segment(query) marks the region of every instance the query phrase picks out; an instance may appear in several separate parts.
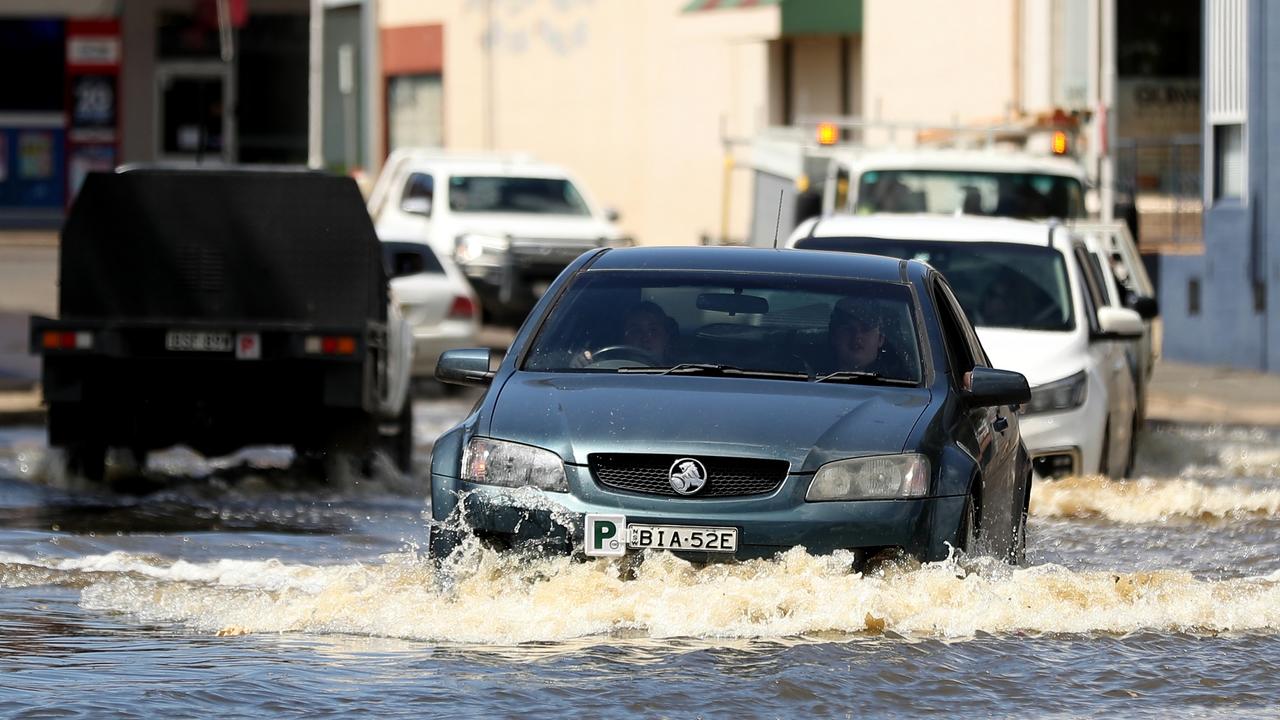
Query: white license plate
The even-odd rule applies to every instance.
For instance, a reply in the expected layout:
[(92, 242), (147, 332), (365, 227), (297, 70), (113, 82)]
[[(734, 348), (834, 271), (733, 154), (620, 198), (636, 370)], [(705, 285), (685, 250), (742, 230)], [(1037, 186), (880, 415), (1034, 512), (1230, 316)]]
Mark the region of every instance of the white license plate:
[(231, 334), (222, 332), (180, 331), (175, 330), (166, 332), (165, 347), (167, 351), (205, 352), (231, 352), (234, 348)]
[(627, 546), (633, 549), (687, 550), (710, 552), (735, 552), (737, 548), (737, 528), (714, 527), (628, 524), (627, 529)]
[(738, 529), (729, 527), (684, 526), (668, 525), (628, 524), (624, 515), (597, 515), (589, 514), (585, 516), (584, 531), (584, 546), (586, 555), (599, 557), (622, 556), (629, 549), (647, 549), (731, 553), (737, 551)]

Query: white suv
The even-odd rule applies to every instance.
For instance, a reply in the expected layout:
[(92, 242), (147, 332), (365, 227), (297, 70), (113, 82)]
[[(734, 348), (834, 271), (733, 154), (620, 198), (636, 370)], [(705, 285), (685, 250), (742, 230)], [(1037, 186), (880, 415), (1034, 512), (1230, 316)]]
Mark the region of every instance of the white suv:
[(518, 324), (558, 273), (582, 252), (605, 245), (626, 243), (614, 222), (618, 214), (601, 209), (564, 169), (520, 155), (470, 154), (436, 150), (402, 149), (390, 155), (371, 193), (368, 207), (380, 237), (397, 239), (420, 238), (441, 256), (456, 261), (478, 294), (488, 319)]
[(1134, 379), (1126, 353), (1145, 328), (1136, 312), (1098, 301), (1105, 278), (1099, 277), (1084, 244), (1060, 223), (965, 216), (875, 215), (815, 218), (800, 225), (787, 243), (791, 247), (858, 252), (927, 261), (945, 275), (995, 366), (1024, 373), (1032, 387), (1032, 401), (1023, 407), (1022, 434), (1040, 477), (1098, 473), (1121, 477), (1130, 471), (1138, 421)]

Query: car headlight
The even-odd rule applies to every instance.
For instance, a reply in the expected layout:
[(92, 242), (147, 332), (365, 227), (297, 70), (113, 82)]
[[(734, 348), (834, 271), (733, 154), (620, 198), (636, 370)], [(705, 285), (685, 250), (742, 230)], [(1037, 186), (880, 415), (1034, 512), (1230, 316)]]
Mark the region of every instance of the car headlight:
[(508, 250), (510, 243), (508, 239), (500, 237), (475, 234), (462, 234), (455, 239), (454, 260), (460, 264), (497, 264), (500, 260), (499, 256), (503, 254)]
[(551, 451), (531, 446), (488, 438), (477, 437), (470, 440), (463, 453), (462, 464), (462, 479), (468, 482), (514, 488), (531, 487), (547, 491), (568, 492), (568, 485), (561, 458)]
[(1031, 414), (1064, 410), (1080, 407), (1084, 403), (1087, 393), (1087, 373), (1082, 371), (1069, 377), (1032, 388), (1030, 402), (1023, 405), (1022, 414)]
[(832, 462), (820, 467), (811, 482), (805, 500), (810, 502), (918, 497), (926, 494), (929, 486), (930, 464), (925, 456), (917, 454), (901, 454), (848, 459)]

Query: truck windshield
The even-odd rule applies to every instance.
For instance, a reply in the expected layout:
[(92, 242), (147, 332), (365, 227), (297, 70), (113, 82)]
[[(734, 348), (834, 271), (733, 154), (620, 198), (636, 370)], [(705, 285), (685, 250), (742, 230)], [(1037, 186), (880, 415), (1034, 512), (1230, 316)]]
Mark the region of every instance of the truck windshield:
[(854, 252), (927, 262), (944, 275), (973, 326), (1053, 331), (1068, 331), (1074, 328), (1072, 301), (1064, 259), (1060, 252), (1050, 247), (996, 242), (942, 242), (855, 237), (811, 237), (796, 242), (797, 248)]
[(460, 213), (520, 213), (581, 216), (589, 215), (589, 210), (585, 202), (572, 183), (565, 179), (498, 176), (454, 176), (449, 179), (449, 206), (452, 211)]
[(523, 369), (531, 371), (690, 374), (769, 379), (900, 385), (917, 385), (921, 378), (919, 342), (914, 321), (914, 297), (905, 284), (836, 278), (708, 272), (610, 270), (586, 273), (565, 291), (530, 347)]
[(1046, 174), (959, 171), (907, 170), (873, 170), (864, 172), (859, 179), (855, 210), (859, 214), (882, 212), (899, 213), (960, 214), (1026, 218), (1083, 218), (1086, 214), (1080, 182), (1074, 177)]

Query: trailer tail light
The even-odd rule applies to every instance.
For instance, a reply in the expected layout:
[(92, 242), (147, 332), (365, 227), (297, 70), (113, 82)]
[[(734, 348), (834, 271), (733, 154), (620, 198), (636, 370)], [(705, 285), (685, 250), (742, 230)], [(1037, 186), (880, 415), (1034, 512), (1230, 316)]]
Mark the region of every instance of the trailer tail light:
[(1051, 140), (1051, 150), (1054, 155), (1065, 155), (1068, 150), (1068, 140), (1066, 132), (1060, 130), (1053, 132)]
[(463, 319), (468, 320), (474, 317), (476, 309), (475, 304), (469, 297), (463, 296), (456, 296), (453, 301), (447, 315), (448, 319)]
[(42, 332), (41, 339), (41, 348), (48, 350), (89, 350), (93, 348), (93, 333), (86, 331), (50, 331)]
[(839, 136), (839, 131), (835, 123), (824, 122), (817, 125), (817, 140), (820, 145), (833, 145), (837, 143)]
[(356, 338), (349, 336), (306, 336), (304, 343), (304, 350), (307, 354), (324, 355), (354, 355), (356, 350)]

